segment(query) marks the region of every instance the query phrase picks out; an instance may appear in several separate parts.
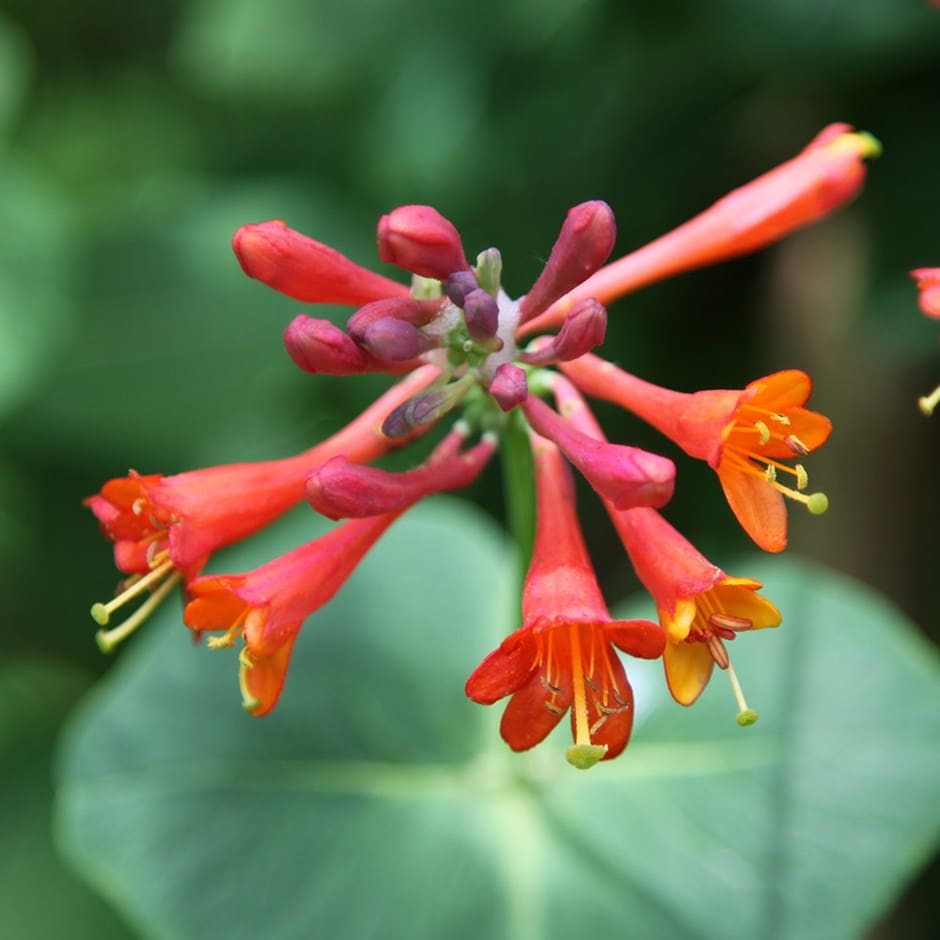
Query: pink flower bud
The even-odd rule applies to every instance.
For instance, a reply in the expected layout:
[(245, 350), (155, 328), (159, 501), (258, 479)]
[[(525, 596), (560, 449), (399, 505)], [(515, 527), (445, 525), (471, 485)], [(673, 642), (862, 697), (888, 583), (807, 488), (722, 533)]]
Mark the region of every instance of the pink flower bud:
[(498, 304), (494, 297), (482, 289), (478, 288), (467, 293), (463, 304), (466, 326), (472, 338), (479, 340), (485, 340), (495, 336), (499, 325), (499, 309)]
[(524, 370), (513, 364), (506, 362), (497, 368), (488, 390), (503, 411), (508, 412), (523, 402), (528, 394), (526, 375)]
[(364, 332), (361, 344), (365, 350), (380, 359), (398, 362), (412, 359), (440, 343), (440, 339), (429, 337), (408, 322), (390, 317), (383, 317), (368, 325)]
[(524, 323), (545, 310), (555, 301), (597, 271), (608, 258), (613, 248), (616, 236), (616, 226), (612, 209), (603, 201), (589, 201), (576, 206), (569, 211), (546, 265), (536, 282), (520, 303), (520, 323)]
[(429, 389), (399, 406), (390, 413), (383, 424), (382, 431), (387, 437), (398, 438), (437, 421), (455, 407), (466, 393), (476, 384), (476, 378), (471, 372), (454, 382)]
[(420, 365), (420, 361), (413, 360), (390, 362), (378, 358), (356, 344), (353, 339), (329, 321), (298, 315), (284, 331), (284, 344), (293, 361), (303, 370), (310, 373), (342, 376), (370, 372), (397, 374), (408, 372)]
[(272, 220), (263, 223), (241, 226), (233, 237), (232, 247), (245, 273), (272, 288), (296, 300), (311, 303), (331, 303), (356, 306), (382, 298), (409, 295), (407, 287), (361, 267), (330, 247), (290, 229), (282, 220)]
[(479, 287), (475, 274), (469, 270), (455, 272), (448, 277), (445, 287), (446, 296), (457, 306), (463, 308), (465, 299), (468, 294)]
[(381, 260), (418, 275), (444, 281), (454, 272), (469, 269), (459, 234), (453, 224), (430, 206), (418, 205), (400, 206), (380, 219), (378, 227), (378, 249)]
[(420, 300), (409, 297), (396, 297), (377, 301), (363, 306), (347, 320), (347, 330), (354, 340), (362, 343), (367, 327), (378, 320), (388, 318), (405, 321), (416, 327), (422, 327), (432, 322), (438, 316), (442, 304), (442, 300)]
[(532, 428), (540, 435), (554, 442), (601, 496), (610, 500), (618, 510), (639, 506), (661, 507), (671, 499), (674, 487), (675, 468), (671, 460), (633, 447), (602, 442), (577, 430), (537, 397), (530, 395), (521, 406)]
[(561, 330), (555, 337), (539, 341), (534, 350), (521, 355), (521, 360), (530, 365), (541, 366), (577, 359), (591, 351), (595, 347), (604, 343), (607, 321), (607, 311), (595, 298), (587, 298), (579, 303), (568, 313)]
[[(315, 510), (332, 519), (365, 517), (397, 511), (430, 494), (462, 488), (473, 482), (495, 450), (495, 438), (488, 437), (463, 454), (458, 452), (440, 460), (438, 453), (449, 448), (451, 444), (447, 438), (426, 463), (410, 471), (395, 473), (352, 463), (342, 456), (332, 459), (309, 475), (306, 484), (306, 499)], [(455, 432), (448, 437), (456, 437), (462, 440), (464, 435)]]

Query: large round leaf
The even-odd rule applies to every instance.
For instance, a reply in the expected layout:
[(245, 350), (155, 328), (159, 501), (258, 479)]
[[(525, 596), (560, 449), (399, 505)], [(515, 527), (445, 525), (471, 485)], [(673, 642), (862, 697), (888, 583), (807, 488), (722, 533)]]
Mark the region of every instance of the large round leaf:
[[(735, 570), (766, 580), (766, 592), (785, 613), (783, 628), (742, 637), (733, 645), (734, 665), (763, 720), (748, 730), (735, 725), (733, 700), (721, 673), (693, 709), (681, 709), (663, 693), (659, 664), (630, 664), (640, 709), (632, 743), (624, 756), (584, 774), (564, 763), (564, 727), (530, 754), (514, 755), (497, 738), (499, 708), (481, 709), (462, 697), (465, 676), (513, 623), (509, 550), (475, 514), (455, 502), (439, 501), (414, 510), (394, 527), (334, 602), (309, 621), (299, 642), (283, 700), (271, 717), (251, 720), (238, 709), (234, 656), (193, 646), (169, 608), (76, 718), (65, 741), (58, 813), (61, 842), (75, 866), (148, 936), (194, 938), (424, 937), (561, 938), (595, 933), (646, 938), (850, 938), (879, 913), (931, 846), (937, 827), (938, 752), (930, 746), (940, 699), (935, 658), (900, 615), (864, 588), (808, 565), (777, 558)], [(302, 513), (225, 565), (235, 571), (310, 535), (310, 516)]]

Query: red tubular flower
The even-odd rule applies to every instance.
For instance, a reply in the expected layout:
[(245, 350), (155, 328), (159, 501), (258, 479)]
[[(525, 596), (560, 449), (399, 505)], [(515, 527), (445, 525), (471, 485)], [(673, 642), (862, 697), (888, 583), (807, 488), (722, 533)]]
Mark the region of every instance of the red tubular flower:
[(724, 644), (742, 631), (778, 626), (781, 621), (780, 613), (770, 602), (756, 593), (762, 586), (757, 580), (730, 577), (709, 562), (654, 509), (638, 508), (610, 514), (639, 578), (656, 603), (660, 622), (666, 633), (667, 642), (663, 657), (667, 683), (674, 698), (682, 705), (690, 705), (696, 700), (709, 680), (715, 664), (727, 671), (738, 703), (738, 723), (746, 726), (757, 720), (757, 713), (748, 707)]
[(530, 394), (521, 407), (532, 428), (539, 434), (552, 440), (585, 477), (596, 491), (619, 508), (643, 505), (661, 507), (670, 500), (674, 489), (675, 467), (670, 460), (634, 447), (610, 444), (587, 435), (572, 426), (537, 397)]
[(940, 319), (940, 268), (921, 268), (910, 271), (910, 276), (916, 281), (919, 292), (919, 305), (921, 310), (925, 315), (934, 319)]
[[(940, 319), (940, 268), (920, 268), (909, 272), (916, 282), (919, 292), (919, 305), (921, 310), (925, 315), (934, 319)], [(940, 385), (933, 392), (928, 395), (920, 397), (918, 403), (923, 414), (930, 416), (940, 402)]]
[(242, 226), (233, 236), (232, 247), (245, 273), (272, 288), (296, 300), (309, 303), (324, 303), (357, 306), (384, 298), (409, 295), (409, 289), (405, 286), (359, 266), (334, 249), (289, 228), (282, 220), (273, 220), (262, 223)]
[(633, 695), (622, 664), (613, 647), (642, 658), (658, 658), (664, 649), (664, 635), (657, 625), (647, 621), (611, 621), (586, 550), (576, 516), (574, 491), (570, 473), (556, 445), (532, 434), (538, 510), (536, 540), (523, 594), (523, 624), (478, 666), (466, 683), (466, 694), (477, 703), (490, 704), (511, 694), (501, 722), (501, 735), (514, 751), (527, 750), (544, 739), (570, 707), (574, 745), (566, 752), (570, 763), (582, 770), (620, 754), (627, 745), (633, 724)]
[(321, 537), (245, 574), (200, 577), (189, 585), (190, 600), (184, 611), (184, 622), (198, 633), (206, 631), (225, 631), (221, 637), (211, 637), (208, 642), (211, 649), (231, 646), (240, 635), (246, 644), (240, 654), (239, 680), (245, 709), (255, 716), (267, 714), (274, 708), (282, 690), (293, 645), (305, 619), (332, 599), (369, 549), (401, 513), (396, 513), (346, 522)]
[(802, 227), (823, 218), (856, 196), (865, 180), (864, 159), (878, 156), (881, 146), (870, 134), (853, 132), (848, 124), (832, 124), (825, 128), (799, 155), (719, 200), (706, 211), (667, 234), (598, 271), (520, 329), (519, 336), (559, 326), (567, 310), (585, 297), (593, 297), (605, 304), (649, 284), (692, 269), (756, 251)]
[[(657, 604), (659, 620), (666, 633), (664, 663), (668, 686), (679, 704), (688, 705), (695, 701), (710, 677), (715, 663), (727, 671), (739, 706), (738, 723), (746, 726), (757, 720), (757, 713), (748, 707), (724, 644), (724, 640), (733, 640), (737, 632), (780, 624), (780, 616), (775, 607), (755, 593), (761, 586), (759, 582), (749, 579), (730, 578), (709, 562), (653, 509), (644, 507), (619, 511), (606, 499), (605, 506), (620, 535), (638, 576)], [(558, 375), (552, 385), (559, 407), (572, 423), (585, 433), (603, 439), (603, 433), (580, 394), (568, 380)]]
[(463, 453), (459, 450), (466, 437), (466, 428), (459, 423), (454, 430), (444, 439), (424, 465), (410, 471), (394, 473), (353, 463), (343, 456), (334, 457), (309, 475), (306, 482), (306, 499), (314, 509), (331, 519), (365, 517), (391, 512), (407, 506), (430, 494), (463, 488), (474, 481), (496, 449), (497, 438), (487, 434), (480, 443)]
[(398, 404), (432, 382), (440, 372), (429, 364), (394, 386), (341, 431), (304, 453), (280, 460), (219, 466), (169, 476), (132, 474), (106, 483), (100, 492), (84, 501), (100, 522), (103, 534), (115, 543), (115, 565), (131, 577), (115, 600), (92, 607), (92, 615), (103, 627), (113, 612), (147, 590), (153, 592), (147, 601), (119, 627), (98, 634), (99, 644), (108, 651), (138, 627), (181, 577), (187, 582), (197, 575), (213, 552), (255, 533), (302, 500), (306, 475), (339, 453), (351, 460), (368, 461), (387, 452), (400, 442), (385, 437), (380, 430), (383, 420)]
[(452, 223), (429, 205), (405, 205), (380, 218), (377, 237), (379, 254), (382, 261), (393, 264), (409, 272), (444, 282), (455, 272), (469, 270), (459, 233)]
[[(822, 493), (805, 494), (808, 477), (801, 463), (791, 466), (780, 461), (809, 454), (828, 439), (832, 425), (826, 417), (803, 408), (813, 388), (808, 375), (796, 370), (781, 371), (750, 383), (744, 390), (708, 390), (686, 395), (645, 382), (592, 354), (575, 361), (562, 364), (562, 369), (586, 394), (619, 404), (651, 424), (693, 457), (705, 460), (717, 472), (728, 503), (743, 528), (762, 549), (778, 553), (787, 545), (787, 523), (784, 496), (804, 503), (812, 514), (822, 514), (828, 507), (828, 498)], [(796, 488), (784, 486), (777, 478), (782, 473), (793, 475)]]

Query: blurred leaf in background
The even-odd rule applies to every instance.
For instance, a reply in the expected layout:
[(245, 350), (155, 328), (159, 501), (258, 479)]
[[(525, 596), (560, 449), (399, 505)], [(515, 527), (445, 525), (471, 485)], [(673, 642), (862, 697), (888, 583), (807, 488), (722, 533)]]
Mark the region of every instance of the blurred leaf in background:
[[(172, 609), (70, 723), (64, 744), (58, 814), (60, 837), (73, 865), (149, 937), (347, 936), (567, 937), (583, 933), (652, 937), (835, 938), (855, 936), (882, 912), (911, 871), (923, 863), (940, 826), (935, 796), (940, 754), (923, 744), (939, 730), (940, 684), (936, 658), (901, 615), (860, 585), (799, 561), (743, 558), (735, 567), (759, 577), (786, 618), (782, 629), (735, 643), (735, 664), (763, 720), (746, 732), (735, 725), (732, 694), (717, 677), (697, 706), (683, 710), (665, 695), (659, 664), (627, 663), (638, 684), (638, 725), (625, 756), (582, 775), (563, 761), (565, 728), (528, 755), (512, 755), (497, 737), (497, 709), (476, 709), (461, 694), (466, 675), (508, 628), (514, 579), (505, 546), (478, 514), (450, 500), (420, 506), (395, 526), (334, 603), (309, 621), (295, 655), (285, 694), (274, 716), (253, 721), (238, 709), (234, 656), (193, 647)], [(310, 519), (297, 514), (269, 535), (227, 557), (239, 571), (310, 535)]]

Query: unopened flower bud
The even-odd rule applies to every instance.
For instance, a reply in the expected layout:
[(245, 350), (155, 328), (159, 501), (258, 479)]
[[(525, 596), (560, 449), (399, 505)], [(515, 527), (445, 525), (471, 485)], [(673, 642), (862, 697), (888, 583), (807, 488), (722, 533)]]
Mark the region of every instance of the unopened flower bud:
[(540, 435), (554, 442), (601, 496), (611, 501), (615, 508), (622, 509), (643, 506), (658, 508), (666, 504), (673, 494), (675, 467), (669, 459), (630, 446), (611, 444), (593, 438), (579, 431), (541, 400), (530, 395), (521, 406), (532, 428)]
[(333, 458), (308, 476), (305, 490), (307, 500), (315, 510), (331, 519), (358, 518), (397, 511), (430, 494), (467, 487), (478, 475), (495, 449), (496, 437), (488, 436), (475, 446), (461, 455), (458, 441), (456, 453), (440, 458), (437, 452), (450, 449), (450, 442), (446, 439), (425, 464), (411, 471), (395, 473), (352, 463), (344, 457)]
[(604, 201), (589, 201), (576, 206), (569, 211), (546, 265), (532, 288), (520, 303), (520, 322), (525, 322), (543, 311), (555, 301), (597, 271), (608, 258), (613, 248), (616, 236), (616, 226), (612, 210)]
[(445, 292), (448, 298), (457, 306), (462, 308), (467, 294), (479, 287), (476, 277), (471, 270), (455, 272), (449, 276), (445, 285)]
[(390, 317), (384, 317), (373, 322), (365, 329), (361, 342), (362, 346), (369, 352), (381, 359), (397, 362), (412, 359), (436, 345), (437, 341), (431, 339), (408, 322)]
[(409, 295), (407, 287), (361, 267), (331, 247), (290, 229), (282, 220), (272, 220), (263, 223), (241, 226), (233, 237), (232, 247), (245, 273), (272, 288), (296, 300), (311, 303), (331, 303), (356, 306), (381, 298)]
[(489, 386), (489, 393), (496, 401), (502, 411), (508, 412), (523, 402), (528, 395), (528, 388), (525, 370), (507, 361), (498, 367)]
[(378, 227), (378, 249), (381, 260), (418, 275), (444, 281), (454, 272), (469, 269), (459, 234), (453, 224), (430, 206), (418, 205), (405, 205), (397, 208), (380, 219)]
[(921, 310), (926, 316), (936, 319), (940, 319), (940, 268), (921, 268), (910, 271), (911, 277), (916, 281), (919, 292), (919, 305)]
[(347, 320), (347, 330), (354, 340), (362, 343), (367, 328), (378, 320), (389, 318), (405, 321), (416, 327), (422, 327), (430, 323), (439, 315), (442, 301), (438, 300), (420, 300), (409, 297), (395, 297), (373, 302), (362, 307)]
[(477, 288), (466, 295), (464, 302), (464, 314), (468, 331), (474, 339), (483, 340), (491, 338), (496, 334), (499, 324), (499, 307), (495, 298), (484, 290)]
[(564, 362), (580, 358), (597, 346), (603, 344), (606, 332), (607, 314), (605, 307), (593, 298), (588, 298), (579, 303), (569, 312), (559, 333), (554, 337), (539, 341), (534, 349), (521, 355), (521, 360), (529, 365), (542, 366), (557, 362)]
[(502, 271), (502, 265), (501, 254), (497, 248), (491, 247), (480, 253), (477, 258), (475, 271), (478, 283), (481, 288), (493, 296), (497, 296), (500, 288)]
[(310, 373), (342, 376), (370, 372), (381, 372), (393, 374), (408, 372), (420, 363), (413, 360), (391, 362), (380, 359), (361, 347), (349, 336), (329, 321), (298, 315), (284, 331), (284, 344), (293, 361), (303, 370)]
[(385, 435), (393, 438), (405, 436), (416, 429), (433, 423), (453, 409), (476, 382), (475, 376), (469, 373), (455, 382), (430, 389), (414, 397), (393, 410), (383, 423), (382, 430)]

